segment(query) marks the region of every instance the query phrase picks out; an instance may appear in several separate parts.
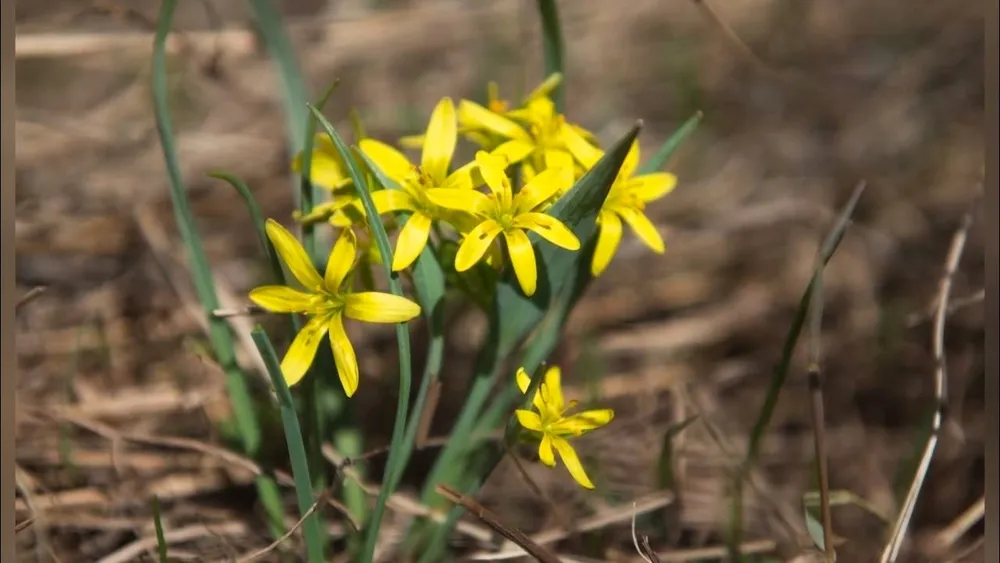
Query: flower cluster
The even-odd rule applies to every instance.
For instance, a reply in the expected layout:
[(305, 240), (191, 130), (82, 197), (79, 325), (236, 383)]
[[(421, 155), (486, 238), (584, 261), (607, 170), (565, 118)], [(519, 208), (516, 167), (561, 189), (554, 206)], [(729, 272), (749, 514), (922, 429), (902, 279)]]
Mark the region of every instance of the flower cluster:
[[(538, 244), (550, 244), (575, 253), (582, 245), (575, 232), (549, 211), (605, 156), (595, 135), (560, 114), (551, 96), (563, 78), (555, 73), (516, 105), (501, 98), (496, 84), (490, 84), (487, 104), (442, 98), (433, 110), (424, 134), (402, 138), (398, 147), (372, 138), (357, 138), (358, 169), (365, 169), (391, 181), (392, 186), (371, 187), (370, 196), (379, 218), (369, 218), (343, 156), (326, 134), (317, 135), (310, 155), (298, 154), (291, 167), (300, 174), (308, 157), (311, 183), (326, 189), (330, 198), (294, 218), (304, 224), (327, 223), (338, 233), (323, 274), (318, 271), (300, 242), (274, 219), (267, 222), (265, 232), (300, 288), (272, 284), (252, 290), (250, 300), (270, 312), (304, 314), (308, 319), (288, 349), (281, 365), (287, 383), (294, 386), (307, 372), (324, 337), (328, 337), (344, 391), (350, 398), (359, 386), (358, 362), (344, 326), (345, 319), (376, 323), (405, 323), (421, 314), (421, 306), (405, 297), (373, 291), (371, 276), (362, 277), (362, 290), (356, 290), (356, 270), (365, 274), (370, 264), (383, 262), (372, 235), (371, 220), (379, 220), (395, 237), (390, 266), (393, 273), (409, 270), (428, 247), (441, 259), (445, 245), (451, 245), (453, 263), (441, 264), (460, 277), (471, 270), (496, 273), (509, 265), (523, 294), (530, 297), (537, 291), (538, 266), (531, 232), (541, 239)], [(590, 265), (593, 277), (605, 272), (621, 242), (624, 222), (653, 252), (664, 253), (664, 241), (645, 213), (645, 205), (671, 192), (677, 179), (669, 172), (638, 173), (640, 150), (634, 141), (597, 215), (597, 239)], [(563, 402), (559, 368), (550, 368), (533, 398), (534, 410), (517, 410), (516, 417), (521, 426), (540, 441), (539, 456), (544, 465), (555, 466), (557, 453), (574, 479), (583, 487), (594, 488), (568, 440), (610, 422), (614, 412), (606, 409), (567, 414), (576, 404)], [(455, 162), (460, 140), (472, 144), (474, 157), (469, 162)], [(529, 378), (522, 368), (515, 376), (522, 393), (528, 390)], [(405, 149), (419, 150), (419, 159), (411, 160)]]

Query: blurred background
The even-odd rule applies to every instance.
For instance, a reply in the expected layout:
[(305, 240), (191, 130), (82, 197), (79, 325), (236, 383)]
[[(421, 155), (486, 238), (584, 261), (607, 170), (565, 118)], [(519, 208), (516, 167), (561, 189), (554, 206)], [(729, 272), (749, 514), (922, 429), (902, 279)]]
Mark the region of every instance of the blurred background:
[[(641, 118), (646, 156), (698, 110), (705, 119), (667, 165), (680, 179), (676, 191), (647, 209), (666, 239), (667, 254), (653, 255), (629, 233), (608, 272), (596, 281), (574, 315), (555, 360), (564, 366), (569, 395), (615, 406), (617, 420), (580, 446), (601, 492), (582, 494), (562, 471), (526, 464), (558, 509), (534, 493), (512, 466), (500, 465), (478, 500), (529, 533), (615, 510), (668, 485), (675, 499), (641, 518), (641, 530), (670, 561), (711, 560), (728, 518), (727, 474), (741, 456), (820, 245), (858, 182), (868, 182), (853, 223), (827, 271), (821, 344), (831, 487), (841, 496), (833, 511), (840, 561), (875, 561), (912, 475), (934, 404), (933, 313), (948, 250), (965, 214), (976, 210), (983, 187), (984, 3), (842, 0), (636, 1), (621, 3), (562, 1), (568, 117), (611, 143)], [(48, 288), (18, 312), (18, 515), (36, 520), (17, 535), (23, 561), (153, 561), (136, 538), (151, 537), (150, 496), (160, 497), (168, 530), (213, 525), (171, 548), (173, 556), (215, 560), (267, 542), (248, 469), (195, 446), (221, 444), (219, 424), (228, 414), (222, 374), (206, 357), (205, 331), (171, 212), (169, 191), (151, 108), (149, 71), (156, 3), (40, 0), (17, 3), (17, 278), (20, 289)], [(504, 98), (517, 99), (542, 80), (539, 26), (533, 1), (286, 0), (279, 3), (314, 94), (341, 80), (326, 113), (340, 129), (356, 107), (370, 135), (389, 142), (420, 131), (441, 96), (483, 100), (487, 81), (498, 80)], [(293, 210), (279, 81), (240, 1), (182, 2), (171, 42), (171, 89), (181, 164), (225, 306), (244, 307), (246, 291), (260, 281), (265, 264), (244, 205), (233, 188), (206, 175), (222, 169), (246, 180), (266, 215), (288, 223)], [(902, 560), (980, 561), (984, 429), (983, 236), (996, 236), (976, 219), (955, 276), (946, 333), (949, 414)], [(801, 345), (746, 496), (746, 548), (790, 561), (809, 544), (801, 498), (816, 486), (804, 349)], [(370, 449), (388, 443), (396, 390), (393, 331), (366, 327), (354, 333), (365, 381), (355, 401)], [(433, 435), (445, 435), (461, 401), (484, 319), (469, 310), (452, 336)], [(638, 561), (626, 518), (617, 517), (588, 533), (568, 534), (558, 550), (606, 561)], [(411, 495), (435, 455), (432, 448), (415, 455), (401, 493)], [(699, 418), (672, 439), (669, 476), (662, 471), (664, 437), (692, 415)], [(472, 552), (488, 547), (458, 533), (455, 547)], [(185, 444), (143, 443), (134, 436), (184, 438)], [(391, 513), (388, 529), (408, 515)], [(253, 366), (252, 344), (242, 360)]]

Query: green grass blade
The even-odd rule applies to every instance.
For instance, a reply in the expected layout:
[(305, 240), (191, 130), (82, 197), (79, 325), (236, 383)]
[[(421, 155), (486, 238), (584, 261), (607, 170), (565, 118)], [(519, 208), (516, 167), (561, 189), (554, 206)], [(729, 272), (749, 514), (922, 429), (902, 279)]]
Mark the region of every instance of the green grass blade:
[(781, 392), (790, 371), (793, 355), (805, 324), (820, 277), (825, 267), (834, 255), (850, 223), (852, 216), (865, 187), (863, 183), (856, 188), (821, 247), (817, 266), (807, 287), (800, 299), (790, 327), (783, 344), (780, 358), (772, 373), (766, 392), (764, 402), (752, 427), (741, 471), (737, 472), (732, 485), (733, 503), (730, 518), (729, 543), (732, 549), (739, 544), (742, 533), (742, 494), (744, 477), (756, 461), (759, 453), (759, 446), (773, 416)]
[(177, 0), (163, 0), (155, 34), (152, 62), (152, 88), (155, 117), (161, 146), (170, 183), (173, 210), (179, 233), (186, 247), (192, 270), (195, 289), (209, 323), (209, 336), (216, 359), (226, 374), (227, 388), (245, 452), (254, 456), (260, 445), (260, 427), (254, 410), (245, 376), (236, 363), (234, 343), (229, 327), (223, 319), (216, 318), (212, 313), (219, 306), (209, 263), (195, 225), (177, 155), (169, 107), (165, 42), (171, 28), (177, 4)]
[(551, 94), (558, 112), (563, 114), (565, 106), (565, 93), (564, 46), (557, 4), (556, 0), (538, 0), (537, 2), (542, 30), (543, 51), (545, 74), (546, 78), (555, 73), (560, 73), (564, 75), (563, 83)]
[[(304, 215), (311, 213), (319, 197), (320, 189), (312, 183), (311, 171), (312, 159), (317, 123), (310, 113), (308, 117), (305, 128), (305, 134), (302, 144), (300, 174), (300, 194), (299, 211)], [(310, 224), (302, 227), (303, 245), (309, 255), (314, 262), (319, 262), (322, 257), (318, 255), (315, 237), (315, 226)], [(339, 81), (334, 81), (315, 104), (321, 112), (339, 84)], [(295, 102), (299, 104), (305, 102), (304, 98)]]
[(168, 563), (168, 546), (166, 540), (162, 523), (160, 503), (158, 497), (154, 496), (152, 502), (154, 521), (154, 525), (157, 542), (158, 554), (158, 559), (159, 563)]
[[(256, 326), (251, 335), (264, 361), (278, 398), (292, 471), (299, 511), (302, 516), (308, 514), (314, 502), (314, 495), (309, 467), (309, 462), (292, 397), (280, 367), (280, 362), (267, 335), (260, 326)], [(318, 514), (314, 512), (301, 524), (307, 547), (308, 559), (309, 563), (322, 563), (324, 559), (324, 538)]]
[[(379, 530), (388, 498), (395, 491), (386, 480), (402, 470), (399, 462), (405, 459), (401, 454), (406, 425), (411, 389), (411, 360), (408, 325), (399, 322), (396, 327), (399, 356), (400, 385), (396, 416), (390, 443), (390, 450), (380, 492), (367, 527), (364, 550), (360, 559), (364, 563), (369, 563), (373, 558)], [(370, 229), (380, 254), (391, 293), (403, 297), (402, 287), (398, 275), (391, 270), (393, 255), (386, 230), (379, 218), (365, 175), (359, 166), (352, 152), (339, 136), (333, 126), (316, 108), (309, 106), (310, 110), (329, 136), (346, 164), (356, 190), (363, 204)]]
[(286, 120), (286, 126), (289, 138), (289, 157), (293, 158), (302, 148), (302, 141), (306, 136), (306, 124), (308, 113), (302, 104), (309, 99), (307, 87), (301, 74), (298, 61), (291, 42), (285, 31), (281, 13), (270, 0), (247, 0), (251, 13), (268, 51), (277, 68), (281, 81)]
[(679, 147), (697, 128), (703, 117), (703, 113), (700, 110), (691, 117), (669, 138), (664, 143), (656, 153), (644, 165), (640, 167), (638, 175), (653, 173), (660, 170)]

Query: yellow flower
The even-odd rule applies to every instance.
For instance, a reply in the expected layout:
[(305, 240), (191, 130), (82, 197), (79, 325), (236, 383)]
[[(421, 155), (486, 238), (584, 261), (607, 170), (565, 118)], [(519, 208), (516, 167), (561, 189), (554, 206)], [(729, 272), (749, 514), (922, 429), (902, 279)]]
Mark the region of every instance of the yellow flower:
[(565, 117), (555, 111), (554, 101), (544, 96), (532, 99), (523, 108), (500, 115), (472, 101), (462, 100), (458, 108), (458, 120), (465, 127), (500, 137), (505, 140), (495, 148), (490, 147), (493, 154), (504, 156), (511, 164), (521, 164), (527, 181), (544, 169), (568, 167), (577, 177), (594, 165), (603, 154), (578, 128), (566, 122)]
[(470, 230), (457, 251), (455, 267), (458, 272), (466, 271), (478, 262), (502, 232), (515, 273), (523, 292), (530, 297), (535, 293), (537, 278), (537, 269), (534, 250), (526, 231), (532, 231), (553, 244), (572, 251), (580, 249), (580, 242), (570, 229), (552, 216), (537, 211), (537, 208), (572, 181), (570, 171), (565, 168), (548, 169), (529, 182), (514, 196), (506, 170), (506, 160), (479, 150), (475, 162), (490, 191), (490, 195), (471, 189), (434, 189), (427, 192), (428, 198), (441, 207), (469, 212), (478, 219), (476, 226)]
[(662, 197), (672, 191), (676, 184), (677, 178), (672, 173), (659, 172), (634, 176), (641, 155), (637, 139), (631, 147), (600, 211), (597, 220), (599, 232), (591, 267), (592, 275), (596, 277), (602, 273), (611, 261), (620, 244), (622, 236), (622, 220), (626, 222), (643, 243), (655, 252), (661, 254), (665, 251), (663, 239), (655, 226), (644, 213), (646, 204)]
[(359, 371), (356, 356), (344, 327), (344, 318), (373, 323), (399, 323), (408, 321), (421, 314), (420, 306), (404, 297), (378, 292), (353, 292), (345, 281), (354, 267), (357, 253), (356, 238), (352, 230), (344, 230), (331, 250), (324, 277), (320, 275), (297, 239), (276, 221), (269, 219), (266, 224), (266, 232), (277, 252), (292, 274), (302, 286), (304, 291), (281, 285), (271, 285), (254, 288), (248, 297), (259, 306), (274, 313), (305, 313), (310, 319), (296, 336), (282, 360), (281, 367), (289, 387), (300, 381), (310, 367), (322, 338), (328, 334), (340, 380), (347, 396), (353, 396), (359, 384)]
[[(315, 184), (331, 191), (335, 191), (350, 185), (352, 182), (341, 156), (327, 134), (323, 133), (314, 136), (310, 169), (310, 180)], [(293, 158), (292, 169), (297, 174), (302, 172), (303, 158), (302, 150)]]
[[(594, 488), (573, 448), (567, 438), (577, 437), (607, 424), (615, 417), (612, 409), (594, 409), (572, 414), (566, 414), (578, 404), (574, 401), (565, 404), (561, 386), (561, 370), (556, 366), (552, 366), (545, 372), (544, 377), (533, 398), (533, 410), (517, 409), (515, 415), (520, 425), (540, 438), (539, 457), (542, 463), (549, 467), (554, 467), (556, 463), (554, 452), (558, 452), (559, 456), (576, 482), (588, 489)], [(532, 380), (522, 367), (516, 373), (516, 381), (522, 393), (527, 393)]]
[(393, 180), (399, 184), (401, 190), (387, 189), (373, 192), (372, 196), (379, 214), (404, 211), (412, 213), (400, 230), (393, 259), (392, 270), (399, 271), (406, 268), (414, 262), (426, 245), (433, 221), (440, 213), (426, 195), (427, 191), (435, 188), (472, 189), (469, 165), (448, 173), (457, 142), (457, 129), (454, 106), (450, 98), (443, 98), (435, 108), (431, 116), (422, 150), (421, 164), (417, 166), (411, 163), (405, 155), (387, 144), (371, 139), (364, 139), (359, 143), (361, 151), (369, 157)]

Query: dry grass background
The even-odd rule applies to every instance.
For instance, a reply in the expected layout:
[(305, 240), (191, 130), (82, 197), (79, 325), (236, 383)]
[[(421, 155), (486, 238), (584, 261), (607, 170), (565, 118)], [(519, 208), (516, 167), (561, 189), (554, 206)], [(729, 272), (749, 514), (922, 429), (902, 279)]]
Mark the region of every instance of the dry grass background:
[[(698, 560), (694, 549), (718, 546), (727, 511), (725, 471), (741, 453), (821, 239), (858, 180), (869, 182), (853, 226), (828, 270), (823, 338), (831, 488), (855, 493), (889, 516), (897, 509), (900, 472), (921, 443), (920, 419), (933, 402), (930, 315), (952, 233), (982, 191), (983, 3), (748, 0), (711, 5), (742, 43), (734, 42), (696, 1), (638, 0), (618, 5), (578, 0), (560, 3), (567, 37), (569, 112), (608, 141), (638, 118), (645, 119), (644, 146), (656, 146), (697, 109), (706, 112), (702, 126), (670, 163), (680, 187), (650, 210), (667, 239), (668, 253), (656, 258), (628, 237), (611, 271), (596, 282), (573, 318), (558, 357), (573, 375), (576, 396), (598, 393), (618, 409), (618, 421), (583, 447), (606, 494), (581, 496), (561, 474), (528, 467), (562, 509), (554, 512), (505, 463), (482, 492), (480, 501), (529, 533), (597, 513), (599, 531), (558, 544), (564, 553), (587, 551), (603, 560), (640, 561), (631, 546), (628, 517), (599, 521), (633, 499), (656, 493), (656, 460), (666, 428), (696, 413), (702, 417), (678, 437), (676, 498), (643, 526), (667, 561)], [(18, 313), (18, 519), (34, 519), (17, 536), (23, 561), (152, 561), (150, 496), (161, 497), (173, 556), (215, 561), (267, 545), (265, 529), (252, 504), (252, 466), (220, 452), (216, 424), (225, 414), (222, 376), (201, 354), (202, 331), (173, 224), (147, 84), (155, 2), (133, 6), (146, 20), (113, 4), (42, 0), (18, 4), (16, 277), (21, 288), (49, 288)], [(538, 33), (532, 2), (383, 1), (379, 8), (356, 2), (282, 1), (304, 69), (316, 91), (338, 77), (342, 83), (327, 114), (343, 125), (351, 106), (360, 109), (371, 134), (390, 140), (418, 128), (439, 96), (479, 96), (487, 79), (499, 79), (508, 96), (540, 79)], [(279, 93), (270, 62), (247, 28), (242, 2), (219, 0), (179, 7), (173, 69), (180, 158), (222, 293), (239, 306), (263, 263), (237, 194), (205, 173), (222, 169), (244, 177), (269, 216), (287, 217), (291, 210)], [(946, 328), (952, 422), (946, 429), (916, 516), (905, 560), (980, 561), (979, 549), (959, 558), (983, 533), (976, 521), (965, 537), (957, 519), (983, 496), (983, 312), (975, 296), (983, 287), (983, 226), (975, 223), (952, 293), (969, 304), (953, 313)], [(803, 363), (799, 360), (779, 405), (747, 503), (747, 540), (788, 560), (804, 552), (800, 497), (812, 484), (812, 442)], [(372, 414), (363, 422), (375, 448), (389, 440), (394, 387), (391, 334), (371, 330), (357, 336), (366, 379), (356, 401)], [(886, 526), (855, 506), (833, 508), (841, 561), (876, 561)], [(482, 321), (470, 314), (452, 344), (434, 433), (446, 433)], [(405, 487), (387, 524), (390, 529), (412, 515)], [(475, 552), (484, 548), (471, 524), (456, 542)], [(413, 457), (411, 485), (430, 462), (431, 450)]]

